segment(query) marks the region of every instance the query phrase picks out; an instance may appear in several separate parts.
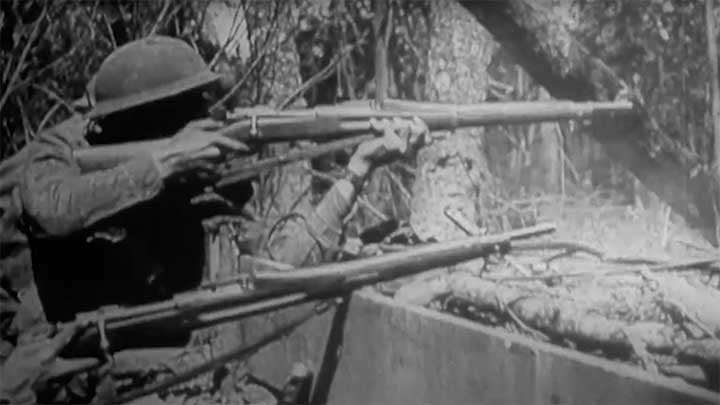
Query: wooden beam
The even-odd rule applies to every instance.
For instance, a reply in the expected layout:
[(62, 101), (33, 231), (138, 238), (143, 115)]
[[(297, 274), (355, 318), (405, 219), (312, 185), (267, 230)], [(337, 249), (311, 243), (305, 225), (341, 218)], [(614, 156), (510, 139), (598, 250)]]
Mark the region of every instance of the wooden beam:
[[(579, 101), (614, 99), (624, 87), (621, 78), (601, 60), (591, 55), (583, 45), (574, 39), (563, 20), (532, 0), (510, 0), (476, 1), (465, 0), (460, 2), (493, 36), (525, 70), (555, 98)], [(716, 246), (713, 203), (709, 190), (715, 189), (712, 175), (702, 172), (693, 176), (689, 176), (699, 164), (680, 149), (659, 129), (650, 116), (646, 115), (643, 119), (597, 120), (593, 122), (591, 135), (602, 144), (610, 157), (626, 167), (650, 190), (666, 202), (691, 225), (701, 230), (708, 239)]]
[[(272, 344), (251, 359), (250, 367), (253, 373), (272, 383), (282, 385), (293, 362), (302, 361), (322, 377), (315, 385), (326, 394), (328, 404), (630, 404), (717, 404), (718, 394), (676, 380), (648, 373), (638, 368), (573, 351), (420, 307), (403, 304), (370, 291), (353, 294), (348, 308), (314, 318), (286, 340)], [(252, 318), (242, 325), (239, 335), (248, 337), (269, 329), (289, 315), (281, 312), (270, 316)], [(320, 372), (323, 366), (331, 368), (334, 373)], [(302, 311), (291, 307), (289, 311)]]

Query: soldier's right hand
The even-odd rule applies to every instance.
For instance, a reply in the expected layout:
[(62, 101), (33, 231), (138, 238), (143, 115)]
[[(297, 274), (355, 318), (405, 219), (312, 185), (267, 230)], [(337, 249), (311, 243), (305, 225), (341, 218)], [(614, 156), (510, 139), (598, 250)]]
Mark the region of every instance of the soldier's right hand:
[(217, 132), (224, 126), (221, 122), (209, 119), (204, 119), (191, 122), (171, 138), (170, 144), (152, 155), (164, 179), (188, 173), (214, 173), (218, 168), (219, 164), (229, 155), (249, 151), (248, 146), (243, 143), (224, 136)]

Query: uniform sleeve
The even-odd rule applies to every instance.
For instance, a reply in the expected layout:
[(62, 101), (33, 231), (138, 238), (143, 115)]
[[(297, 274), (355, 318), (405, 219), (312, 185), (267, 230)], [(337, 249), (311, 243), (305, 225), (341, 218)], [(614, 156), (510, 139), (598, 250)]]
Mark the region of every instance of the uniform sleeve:
[(320, 202), (310, 214), (306, 216), (295, 213), (290, 215), (282, 222), (276, 225), (269, 238), (267, 246), (270, 257), (274, 260), (295, 266), (312, 265), (327, 259), (327, 254), (336, 251), (342, 236), (343, 218), (349, 214), (354, 203), (356, 195), (354, 187), (348, 180), (340, 180), (335, 182)]
[(27, 165), (20, 188), (24, 214), (34, 232), (54, 236), (66, 235), (85, 228), (122, 210), (152, 198), (158, 194), (162, 188), (162, 180), (158, 169), (150, 156), (142, 156), (108, 170), (83, 174), (73, 156), (72, 150), (88, 146), (84, 139), (80, 140), (76, 134), (67, 134), (54, 130), (44, 135), (31, 146)]

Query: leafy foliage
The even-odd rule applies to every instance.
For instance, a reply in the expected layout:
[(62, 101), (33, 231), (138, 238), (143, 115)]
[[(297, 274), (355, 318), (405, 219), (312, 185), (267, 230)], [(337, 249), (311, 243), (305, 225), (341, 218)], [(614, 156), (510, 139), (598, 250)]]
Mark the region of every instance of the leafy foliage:
[(640, 90), (653, 116), (658, 118), (662, 128), (668, 134), (697, 161), (708, 163), (712, 160), (712, 143), (710, 113), (709, 65), (707, 56), (706, 27), (704, 13), (704, 2), (676, 0), (641, 0), (633, 1), (611, 0), (575, 0), (579, 23), (578, 32), (583, 42), (590, 48), (591, 52), (601, 58), (620, 74), (627, 83), (636, 87)]
[(201, 11), (205, 3), (190, 0), (157, 2), (141, 2), (125, 0), (76, 2), (72, 1), (2, 1), (0, 61), (0, 118), (1, 138), (0, 158), (10, 155), (27, 143), (37, 132), (66, 118), (81, 107), (72, 101), (80, 99), (85, 95), (86, 85), (105, 57), (114, 49), (129, 41), (154, 33), (180, 37), (194, 44), (202, 54), (206, 55), (212, 50), (198, 45)]
[[(228, 74), (237, 80), (248, 73), (246, 79), (234, 95), (243, 104), (266, 103), (274, 93), (282, 93), (274, 84), (282, 78), (289, 77), (286, 71), (278, 71), (277, 67), (293, 65), (288, 61), (280, 62), (288, 53), (288, 40), (293, 34), (291, 11), (297, 2), (251, 0), (233, 1), (189, 0), (142, 1), (126, 0), (64, 1), (35, 0), (0, 1), (0, 74), (0, 159), (16, 152), (38, 132), (83, 109), (87, 85), (107, 55), (122, 44), (153, 34), (166, 35), (183, 39), (194, 47), (214, 69)], [(229, 43), (219, 43), (204, 32), (210, 4), (226, 4), (236, 10), (231, 29), (233, 36), (246, 35), (251, 53), (244, 58), (227, 56)], [(296, 87), (297, 83), (291, 82), (284, 87)]]

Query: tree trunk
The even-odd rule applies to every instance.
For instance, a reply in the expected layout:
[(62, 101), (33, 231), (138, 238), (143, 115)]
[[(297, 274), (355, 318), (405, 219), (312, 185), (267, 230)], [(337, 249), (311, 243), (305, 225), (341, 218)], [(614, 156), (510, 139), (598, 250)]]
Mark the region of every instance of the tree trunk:
[[(531, 0), (472, 1), (466, 0), (460, 2), (494, 37), (537, 82), (546, 88), (554, 98), (580, 101), (613, 99), (623, 87), (621, 79), (602, 61), (592, 56), (570, 33), (564, 21)], [(717, 189), (711, 174), (701, 173), (691, 177), (688, 173), (699, 164), (693, 161), (656, 127), (651, 117), (646, 115), (641, 117), (618, 120), (593, 120), (591, 135), (601, 143), (610, 157), (625, 166), (647, 187), (665, 201), (692, 226), (699, 228), (712, 243), (717, 246), (715, 234), (713, 200), (708, 190)]]
[[(716, 178), (720, 178), (720, 165), (717, 164), (720, 160), (720, 91), (718, 61), (718, 53), (716, 39), (716, 35), (714, 13), (714, 0), (706, 0), (706, 16), (708, 51), (708, 55), (711, 67), (712, 110), (714, 143), (714, 157), (715, 165), (714, 170)], [(720, 227), (718, 227), (718, 213), (716, 210), (715, 215), (716, 222), (715, 225), (715, 237), (720, 240)], [(714, 194), (716, 207), (720, 198), (717, 192)]]
[[(482, 148), (483, 129), (457, 129), (452, 136), (431, 142), (418, 152), (415, 178), (413, 182), (410, 221), (411, 227), (421, 240), (425, 241), (434, 239), (440, 241), (456, 239), (467, 235), (457, 224), (446, 215), (446, 208), (458, 211), (467, 220), (476, 224), (481, 223), (486, 215), (487, 199), (493, 183)], [(431, 2), (429, 24), (431, 28), (428, 61), (427, 100), (432, 101), (463, 103), (476, 103), (484, 101), (487, 89), (487, 72), (494, 46), (487, 32), (453, 0), (436, 0)], [(464, 36), (458, 36), (456, 32), (462, 32)]]
[[(538, 188), (547, 192), (556, 193), (561, 192), (560, 177), (562, 153), (562, 147), (556, 123), (540, 123), (536, 124), (538, 139), (536, 140), (537, 146), (533, 148), (535, 156), (533, 160), (533, 164), (538, 166), (538, 171), (541, 177), (537, 179), (537, 183), (531, 185), (530, 189)], [(550, 98), (546, 91), (540, 88), (538, 100), (546, 100)]]

